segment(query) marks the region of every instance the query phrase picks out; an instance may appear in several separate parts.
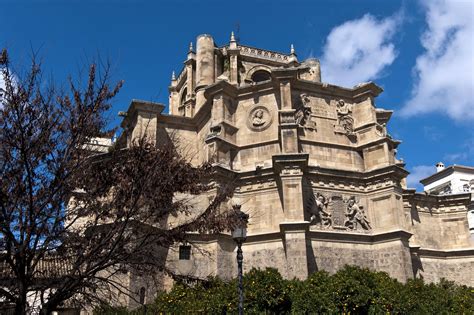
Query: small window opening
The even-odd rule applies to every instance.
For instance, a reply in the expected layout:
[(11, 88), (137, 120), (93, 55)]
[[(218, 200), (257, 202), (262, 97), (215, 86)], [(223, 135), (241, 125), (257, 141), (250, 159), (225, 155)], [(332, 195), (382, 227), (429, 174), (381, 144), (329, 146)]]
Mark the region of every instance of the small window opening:
[(470, 188), (468, 184), (464, 184), (463, 187), (463, 192), (469, 192), (470, 190)]
[(141, 287), (139, 292), (139, 296), (140, 304), (144, 304), (145, 303), (146, 289), (143, 287)]
[(191, 252), (191, 246), (189, 245), (181, 245), (179, 248), (179, 260), (190, 260)]
[(252, 81), (255, 82), (261, 82), (271, 80), (271, 78), (270, 73), (264, 70), (257, 70), (252, 76)]
[(182, 92), (180, 101), (180, 105), (184, 105), (185, 101), (186, 103), (187, 97), (187, 88), (184, 88), (183, 92)]

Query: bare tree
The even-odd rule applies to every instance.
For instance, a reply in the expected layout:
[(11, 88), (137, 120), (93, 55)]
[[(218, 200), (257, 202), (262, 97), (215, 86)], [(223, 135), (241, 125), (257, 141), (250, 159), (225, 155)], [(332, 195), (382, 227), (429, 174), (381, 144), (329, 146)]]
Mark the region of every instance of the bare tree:
[[(155, 272), (159, 270), (167, 272), (160, 249), (166, 248), (178, 241), (186, 240), (186, 232), (218, 233), (232, 226), (234, 220), (231, 214), (221, 209), (220, 204), (230, 196), (232, 189), (224, 189), (212, 181), (213, 169), (207, 165), (194, 167), (178, 153), (170, 141), (158, 147), (143, 137), (127, 148), (116, 146), (107, 152), (93, 153), (86, 144), (99, 135), (110, 134), (105, 116), (115, 95), (119, 92), (122, 82), (110, 87), (109, 67), (105, 66), (100, 76), (95, 64), (90, 67), (87, 82), (84, 87), (70, 79), (68, 92), (60, 92), (42, 78), (40, 64), (33, 58), (31, 66), (22, 78), (14, 79), (7, 53), (4, 49), (0, 57), (0, 65), (5, 87), (0, 105), (0, 297), (15, 305), (15, 314), (27, 313), (27, 295), (32, 291), (40, 294), (42, 311), (47, 314), (66, 301), (89, 303), (100, 302), (107, 298), (106, 290), (127, 290), (121, 285), (119, 275), (124, 272)], [(172, 197), (178, 194), (194, 195), (208, 192), (214, 197), (208, 206), (196, 210), (184, 201)], [(184, 215), (188, 219), (175, 226), (167, 224), (169, 215)]]

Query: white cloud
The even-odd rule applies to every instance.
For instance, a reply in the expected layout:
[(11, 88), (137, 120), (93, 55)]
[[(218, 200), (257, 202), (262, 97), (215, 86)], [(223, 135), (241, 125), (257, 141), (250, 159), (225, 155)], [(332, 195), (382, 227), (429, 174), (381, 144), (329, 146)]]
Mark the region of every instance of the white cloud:
[(362, 18), (354, 20), (348, 21), (332, 29), (326, 40), (321, 60), (323, 81), (330, 83), (351, 87), (359, 83), (364, 82), (378, 78), (386, 67), (392, 64), (395, 59), (397, 54), (394, 45), (391, 41), (401, 19), (401, 14), (397, 14), (393, 16), (380, 20), (369, 14), (365, 14)]
[(417, 188), (417, 190), (422, 190), (422, 186), (419, 182), (420, 180), (429, 176), (435, 173), (437, 169), (433, 166), (421, 165), (417, 166), (413, 166), (412, 171), (410, 173), (407, 177), (407, 184), (408, 188)]
[(445, 154), (443, 158), (448, 162), (451, 163), (455, 163), (466, 164), (468, 165), (474, 161), (474, 134), (472, 135), (463, 135), (461, 136), (465, 139), (464, 140), (461, 146), (460, 151), (452, 153), (446, 154)]
[(463, 1), (427, 0), (422, 2), (427, 11), (426, 18), (428, 28), (423, 34), (420, 40), (426, 51), (418, 57), (414, 68), (415, 82), (411, 99), (407, 102), (402, 110), (402, 114), (409, 116), (436, 111), (445, 113), (455, 120), (474, 120), (474, 18), (473, 14), (474, 4), (469, 1)]

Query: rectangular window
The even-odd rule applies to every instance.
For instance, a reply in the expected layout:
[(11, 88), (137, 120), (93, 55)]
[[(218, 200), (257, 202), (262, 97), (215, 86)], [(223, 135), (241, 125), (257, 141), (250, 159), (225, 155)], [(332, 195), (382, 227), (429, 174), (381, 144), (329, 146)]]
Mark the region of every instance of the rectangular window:
[(189, 245), (181, 245), (179, 248), (179, 260), (190, 260), (191, 252), (191, 246)]

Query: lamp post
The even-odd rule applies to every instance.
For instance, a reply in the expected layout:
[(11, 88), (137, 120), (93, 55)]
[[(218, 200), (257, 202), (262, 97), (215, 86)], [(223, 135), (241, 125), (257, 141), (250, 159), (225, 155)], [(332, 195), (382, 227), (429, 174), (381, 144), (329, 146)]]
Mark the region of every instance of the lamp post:
[(236, 242), (237, 246), (237, 254), (238, 276), (238, 287), (239, 295), (238, 314), (241, 315), (243, 314), (243, 276), (242, 265), (243, 261), (242, 244), (246, 241), (247, 226), (249, 215), (241, 211), (241, 205), (233, 205), (233, 208), (238, 219), (238, 223), (236, 227), (232, 231), (232, 239)]

